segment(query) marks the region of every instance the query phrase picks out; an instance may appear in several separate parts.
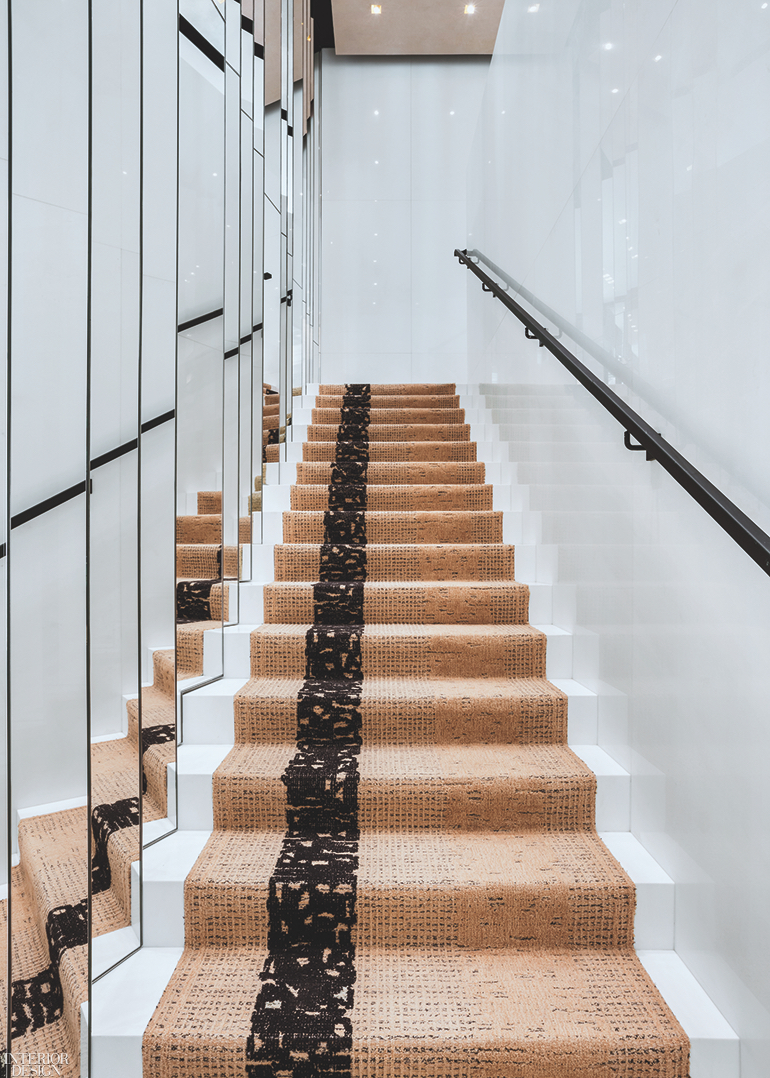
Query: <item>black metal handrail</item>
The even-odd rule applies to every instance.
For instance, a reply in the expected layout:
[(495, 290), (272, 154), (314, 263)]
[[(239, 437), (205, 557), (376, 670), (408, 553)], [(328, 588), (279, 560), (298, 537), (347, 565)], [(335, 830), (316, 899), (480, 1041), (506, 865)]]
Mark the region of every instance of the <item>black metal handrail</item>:
[[(552, 334), (472, 260), (473, 256), (466, 250), (455, 249), (455, 255), (481, 282), (483, 290), (492, 294), (524, 324), (526, 336), (549, 350), (554, 356), (624, 428), (624, 441), (627, 448), (646, 450), (648, 460), (656, 460), (672, 477), (734, 540), (766, 573), (770, 576), (770, 536), (744, 513), (609, 387), (595, 375)], [(637, 440), (636, 447), (630, 442), (631, 437)]]

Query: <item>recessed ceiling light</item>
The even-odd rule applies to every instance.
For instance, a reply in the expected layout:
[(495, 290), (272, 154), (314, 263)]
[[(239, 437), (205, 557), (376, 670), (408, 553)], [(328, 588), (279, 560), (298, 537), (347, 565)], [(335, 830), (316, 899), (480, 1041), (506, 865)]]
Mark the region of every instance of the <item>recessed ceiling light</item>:
[(608, 51), (612, 50), (613, 46), (613, 44), (609, 42), (604, 44), (604, 48), (607, 52)]
[(473, 2), (465, 5), (464, 10), (465, 15), (474, 14), (476, 10), (476, 6)]
[(654, 61), (655, 62), (659, 62), (662, 58), (663, 57), (659, 54), (655, 56)]
[(527, 9), (529, 13), (534, 13), (539, 11), (540, 3), (535, 3), (537, 4), (530, 5)]
[(371, 7), (371, 14), (376, 15), (380, 15), (382, 12), (382, 5), (372, 4)]

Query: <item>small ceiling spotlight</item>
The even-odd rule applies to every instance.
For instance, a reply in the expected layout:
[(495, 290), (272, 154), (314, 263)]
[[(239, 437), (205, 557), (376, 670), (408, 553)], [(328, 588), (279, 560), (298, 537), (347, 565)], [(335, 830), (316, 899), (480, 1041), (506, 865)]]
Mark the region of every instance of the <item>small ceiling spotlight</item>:
[(371, 4), (371, 15), (382, 15), (382, 5), (376, 4)]
[(531, 5), (527, 9), (528, 13), (535, 13), (539, 11), (540, 6), (539, 2)]
[(465, 5), (464, 10), (465, 15), (471, 15), (475, 13), (476, 9), (476, 5), (474, 3), (470, 3)]

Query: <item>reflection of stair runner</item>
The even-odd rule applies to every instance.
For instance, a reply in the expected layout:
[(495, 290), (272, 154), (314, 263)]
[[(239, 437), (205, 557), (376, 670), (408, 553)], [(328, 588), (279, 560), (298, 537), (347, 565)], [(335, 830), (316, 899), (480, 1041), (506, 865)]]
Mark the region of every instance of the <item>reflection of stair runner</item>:
[[(53, 1037), (76, 1062), (79, 1048), (79, 1004), (87, 998), (88, 850), (87, 813), (86, 807), (23, 820), (19, 826), (20, 864), (12, 873), (13, 928), (12, 1051), (19, 1052), (51, 1051)], [(100, 935), (131, 924), (130, 866), (139, 856), (139, 798), (136, 786), (139, 734), (139, 700), (128, 701), (128, 737), (94, 744), (91, 748), (92, 809), (91, 814), (91, 883), (93, 899), (93, 935)], [(167, 766), (175, 757), (175, 651), (155, 651), (153, 685), (142, 689), (142, 755), (143, 817), (146, 823), (167, 815)], [(182, 552), (185, 568), (200, 564), (208, 571), (212, 559), (215, 575), (221, 576), (221, 515), (185, 518), (179, 523), (181, 545), (197, 549)], [(181, 678), (202, 672), (202, 634), (222, 608), (222, 583), (203, 580), (197, 603), (196, 615), (181, 630), (189, 666), (178, 671)], [(226, 568), (237, 567), (237, 552), (226, 552)], [(244, 534), (248, 520), (241, 522), (241, 542), (250, 541)], [(7, 917), (6, 903), (2, 902), (0, 916)]]
[[(67, 1052), (72, 1074), (76, 1074), (80, 1040), (80, 1004), (87, 998), (88, 884), (88, 836), (87, 807), (23, 819), (19, 825), (20, 864), (12, 870), (13, 936), (11, 1013), (13, 1053)], [(130, 866), (139, 856), (139, 799), (137, 795), (138, 701), (128, 703), (128, 737), (92, 745), (92, 802), (91, 863), (93, 906), (92, 917), (93, 935), (101, 935), (131, 924)], [(143, 736), (146, 791), (143, 808), (145, 822), (166, 815), (166, 764), (173, 756), (174, 723), (173, 651), (155, 653), (155, 685), (143, 690)], [(2, 902), (2, 919), (5, 924), (7, 902)]]
[(278, 461), (278, 445), (285, 440), (285, 428), (280, 429), (279, 408), (279, 394), (272, 386), (263, 385), (263, 411), (262, 415), (263, 433), (262, 441), (263, 449), (263, 463), (271, 463)]
[(528, 590), (513, 580), (513, 549), (502, 544), (501, 526), (451, 386), (370, 387), (322, 389), (276, 556), (276, 583), (265, 588), (265, 625), (252, 635), (252, 678), (235, 700), (236, 745), (213, 777), (215, 830), (185, 883), (185, 951), (144, 1037), (145, 1073), (162, 1076), (412, 1078), (595, 1078), (686, 1078), (688, 1043), (633, 953), (634, 887), (597, 837), (594, 825), (595, 777), (566, 746), (566, 698), (545, 679), (545, 637), (526, 623)]

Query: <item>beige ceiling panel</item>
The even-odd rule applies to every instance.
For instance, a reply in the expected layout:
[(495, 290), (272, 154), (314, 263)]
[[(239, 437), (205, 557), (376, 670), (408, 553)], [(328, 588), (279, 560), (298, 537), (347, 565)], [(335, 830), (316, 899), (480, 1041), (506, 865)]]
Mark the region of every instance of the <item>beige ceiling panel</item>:
[(281, 0), (265, 0), (264, 17), (265, 45), (265, 106), (281, 100)]
[[(341, 55), (492, 55), (505, 0), (477, 0), (472, 4), (466, 4), (465, 0), (381, 0), (375, 5), (366, 0), (332, 0), (336, 54)], [(372, 14), (372, 6), (381, 7), (381, 14)], [(473, 13), (465, 14), (465, 7), (473, 7)]]
[(254, 5), (254, 36), (257, 43), (264, 46), (264, 0), (255, 0)]

